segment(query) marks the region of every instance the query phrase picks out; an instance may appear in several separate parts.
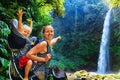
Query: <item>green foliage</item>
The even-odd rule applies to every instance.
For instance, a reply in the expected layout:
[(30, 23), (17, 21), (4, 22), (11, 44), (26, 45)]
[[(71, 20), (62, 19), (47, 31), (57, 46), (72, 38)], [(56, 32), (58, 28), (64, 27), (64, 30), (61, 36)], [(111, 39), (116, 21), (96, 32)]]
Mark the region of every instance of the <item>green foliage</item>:
[(112, 8), (120, 6), (120, 1), (118, 0), (109, 0), (110, 4), (110, 8)]
[(59, 57), (55, 55), (57, 54), (53, 54), (53, 58), (52, 58), (50, 66), (58, 65), (59, 66), (63, 69), (66, 67), (64, 61), (66, 61), (66, 60), (63, 56)]
[(54, 75), (50, 74), (50, 80), (54, 80), (53, 76)]
[(54, 10), (54, 17), (62, 15), (60, 16), (64, 16), (65, 7), (64, 9), (63, 5), (64, 6), (63, 2), (64, 4), (65, 0), (52, 0), (52, 2)]
[(7, 25), (7, 24), (2, 21), (0, 21), (0, 37), (1, 35), (0, 42), (0, 50), (5, 53), (6, 56), (7, 54), (7, 50), (5, 48), (7, 45), (7, 40), (6, 40), (9, 33), (10, 35), (10, 31)]
[(2, 65), (2, 67), (7, 68), (8, 68), (9, 64), (9, 61), (5, 59), (0, 57), (0, 61)]
[(120, 1), (118, 0), (103, 0), (103, 3), (105, 3), (107, 7), (108, 6), (109, 8), (113, 8), (118, 7), (120, 6)]
[(8, 69), (9, 63), (8, 56), (9, 58), (8, 54), (8, 50), (7, 52), (8, 46), (7, 37), (9, 33), (10, 35), (10, 31), (7, 25), (7, 24), (2, 21), (0, 21), (0, 37), (1, 35), (0, 40), (0, 54), (1, 52), (0, 61), (0, 72), (1, 74), (0, 75), (4, 76), (3, 75), (5, 76), (5, 77), (2, 77), (3, 80), (6, 79), (7, 79), (6, 76), (7, 76), (8, 77), (7, 74), (8, 76)]
[(19, 8), (21, 7), (17, 5), (19, 4), (15, 1), (7, 1), (7, 4), (5, 0), (4, 2), (4, 0), (0, 2), (0, 14), (1, 12), (0, 16), (0, 20), (1, 20), (7, 23), (8, 25), (10, 21), (10, 20), (17, 17), (16, 14), (16, 13), (18, 9)]
[(10, 79), (5, 79), (7, 78), (3, 76), (0, 76), (1, 80), (8, 80)]
[[(26, 0), (22, 1), (20, 0), (16, 1), (10, 0), (6, 3), (4, 0), (0, 2), (0, 20), (4, 21), (5, 22), (9, 25), (10, 20), (14, 18), (17, 18), (17, 15), (16, 14), (18, 10), (23, 9), (24, 13), (25, 12), (23, 16), (23, 22), (26, 23), (26, 19), (30, 18), (31, 19), (33, 20), (33, 26), (34, 26), (33, 28), (34, 32), (33, 30), (33, 35), (38, 36), (39, 36), (40, 32), (42, 26), (47, 25), (52, 23), (53, 19), (54, 16), (51, 14), (60, 14), (55, 16), (57, 17), (58, 16), (63, 16), (64, 14), (64, 4), (63, 6), (64, 0), (58, 0), (60, 1), (55, 0), (51, 1), (53, 0)], [(55, 6), (52, 4), (57, 3), (57, 5)], [(53, 11), (57, 10), (57, 13)], [(59, 8), (60, 6), (60, 10)]]
[[(93, 34), (89, 35), (87, 35), (91, 33), (84, 33), (83, 31), (81, 35), (81, 32), (78, 33), (73, 33), (78, 36), (72, 36), (73, 38), (71, 41), (71, 37), (66, 37), (62, 37), (62, 41), (58, 43), (56, 44), (58, 45), (55, 45), (54, 49), (56, 53), (54, 54), (56, 54), (55, 57), (59, 57), (59, 58), (54, 60), (58, 60), (60, 59), (60, 60), (58, 63), (59, 65), (59, 63), (61, 60), (61, 64), (62, 62), (66, 68), (72, 69), (76, 69), (77, 67), (82, 68), (83, 68), (88, 65), (89, 65), (89, 68), (93, 66), (97, 66), (97, 63), (96, 65), (98, 57), (97, 56), (99, 52), (100, 40), (99, 41), (100, 37), (99, 39), (95, 39), (94, 35), (95, 36), (97, 36)], [(62, 58), (60, 57), (64, 56), (64, 58)], [(65, 36), (65, 34), (63, 35)], [(57, 53), (58, 52), (60, 53)]]
[(53, 8), (52, 5), (48, 4), (44, 4), (46, 5), (40, 7), (39, 10), (41, 12), (40, 15), (49, 15), (50, 17), (50, 10), (51, 12)]

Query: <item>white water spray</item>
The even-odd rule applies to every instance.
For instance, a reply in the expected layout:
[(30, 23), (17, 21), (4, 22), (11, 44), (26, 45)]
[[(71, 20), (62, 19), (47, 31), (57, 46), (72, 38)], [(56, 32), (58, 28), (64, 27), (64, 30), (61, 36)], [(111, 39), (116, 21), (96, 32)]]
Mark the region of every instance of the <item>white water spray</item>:
[(110, 22), (111, 18), (110, 20), (112, 11), (111, 8), (107, 13), (105, 19), (103, 27), (103, 32), (100, 46), (100, 51), (98, 61), (98, 65), (97, 72), (103, 74), (107, 73), (110, 69), (110, 65), (109, 56), (109, 48), (110, 34)]

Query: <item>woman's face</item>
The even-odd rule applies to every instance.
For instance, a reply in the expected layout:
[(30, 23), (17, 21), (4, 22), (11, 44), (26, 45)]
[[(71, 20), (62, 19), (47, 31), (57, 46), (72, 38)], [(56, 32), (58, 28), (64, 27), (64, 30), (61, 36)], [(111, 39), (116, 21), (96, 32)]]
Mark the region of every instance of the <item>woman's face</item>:
[(52, 26), (46, 26), (44, 32), (43, 31), (43, 35), (47, 40), (51, 40), (53, 38), (54, 34), (54, 30)]

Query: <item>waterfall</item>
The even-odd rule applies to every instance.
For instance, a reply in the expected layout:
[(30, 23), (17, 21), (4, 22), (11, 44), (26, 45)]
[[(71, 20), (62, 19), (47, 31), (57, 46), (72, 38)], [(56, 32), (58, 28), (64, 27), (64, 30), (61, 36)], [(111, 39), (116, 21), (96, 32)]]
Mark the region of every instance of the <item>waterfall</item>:
[(107, 13), (105, 18), (103, 28), (103, 32), (100, 46), (100, 49), (98, 61), (98, 65), (97, 72), (103, 74), (108, 73), (106, 72), (110, 71), (110, 66), (109, 53), (109, 48), (110, 34), (110, 22), (111, 18), (110, 20), (112, 11), (111, 8)]

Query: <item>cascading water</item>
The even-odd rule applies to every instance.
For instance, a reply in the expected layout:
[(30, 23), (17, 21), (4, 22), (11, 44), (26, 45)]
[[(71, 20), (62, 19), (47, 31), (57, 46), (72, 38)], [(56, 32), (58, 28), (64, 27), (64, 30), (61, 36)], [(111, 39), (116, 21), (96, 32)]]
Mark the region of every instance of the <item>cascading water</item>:
[(98, 65), (97, 72), (101, 74), (105, 74), (106, 73), (110, 70), (110, 66), (109, 55), (109, 48), (110, 34), (110, 22), (111, 18), (110, 20), (112, 11), (111, 8), (107, 13), (105, 19), (103, 27), (103, 32), (100, 46), (100, 51), (98, 61)]

